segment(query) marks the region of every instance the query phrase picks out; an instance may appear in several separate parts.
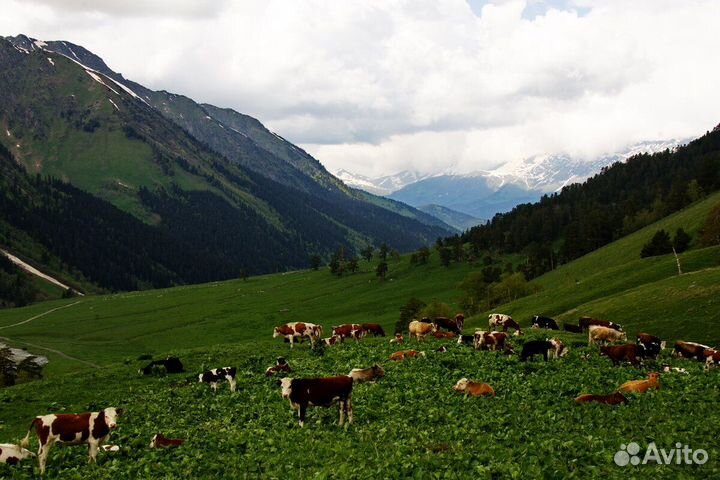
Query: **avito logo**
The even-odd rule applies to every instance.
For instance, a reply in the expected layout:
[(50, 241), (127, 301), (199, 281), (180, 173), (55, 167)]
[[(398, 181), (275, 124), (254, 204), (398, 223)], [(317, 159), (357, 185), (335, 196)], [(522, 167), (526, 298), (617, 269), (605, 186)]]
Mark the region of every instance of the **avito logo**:
[(622, 444), (614, 456), (614, 462), (619, 466), (647, 464), (669, 465), (673, 463), (690, 465), (694, 464), (701, 465), (705, 464), (709, 458), (707, 451), (703, 449), (692, 450), (688, 445), (684, 445), (679, 442), (675, 444), (675, 448), (667, 449), (659, 449), (654, 442), (649, 443), (644, 455), (640, 456), (640, 444), (632, 442), (626, 445)]

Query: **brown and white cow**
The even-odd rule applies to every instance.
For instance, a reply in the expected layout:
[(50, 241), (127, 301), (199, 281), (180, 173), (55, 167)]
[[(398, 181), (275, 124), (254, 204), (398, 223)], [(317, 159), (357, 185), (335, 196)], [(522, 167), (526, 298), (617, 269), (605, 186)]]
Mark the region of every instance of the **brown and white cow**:
[(346, 412), (348, 417), (348, 423), (352, 423), (352, 406), (351, 399), (353, 380), (350, 376), (338, 376), (336, 377), (296, 379), (286, 377), (280, 380), (282, 398), (288, 399), (292, 408), (298, 410), (300, 428), (304, 425), (306, 411), (308, 406), (317, 406), (330, 407), (335, 403), (339, 403), (339, 426), (344, 425), (344, 419)]
[(709, 346), (701, 344), (695, 342), (677, 341), (674, 346), (673, 356), (687, 358), (694, 358), (700, 361), (705, 361), (705, 357), (704, 352), (707, 350), (713, 350)]
[(265, 376), (271, 376), (279, 372), (291, 372), (292, 370), (287, 360), (283, 357), (277, 357), (275, 365), (267, 368), (265, 372)]
[(627, 337), (626, 333), (607, 327), (596, 325), (591, 325), (588, 329), (588, 345), (592, 345), (596, 343), (613, 343), (621, 341), (626, 341)]
[(198, 375), (199, 383), (209, 383), (214, 392), (217, 392), (218, 383), (224, 381), (228, 381), (231, 393), (236, 391), (236, 367), (225, 367), (223, 368), (218, 368), (207, 371)]
[(380, 366), (376, 364), (368, 368), (362, 369), (358, 368), (352, 369), (348, 375), (352, 378), (355, 383), (366, 382), (375, 380), (384, 377), (386, 371)]
[(111, 432), (117, 425), (117, 417), (122, 414), (122, 409), (111, 407), (98, 412), (91, 412), (79, 414), (52, 414), (35, 417), (30, 426), (26, 436), (20, 441), (20, 447), (28, 448), (31, 433), (34, 429), (39, 439), (39, 447), (38, 454), (40, 473), (44, 475), (48, 453), (53, 444), (57, 442), (73, 445), (88, 444), (89, 462), (95, 463), (99, 447), (105, 442)]
[(393, 339), (391, 339), (389, 343), (394, 344), (392, 343), (399, 344), (404, 344), (404, 338), (402, 334), (396, 333)]
[(457, 333), (450, 331), (447, 332), (437, 331), (432, 333), (432, 336), (438, 339), (453, 339), (457, 337)]
[(322, 339), (322, 342), (327, 346), (332, 346), (343, 342), (343, 338), (341, 336), (337, 335), (332, 335), (332, 336), (325, 338)]
[(593, 325), (597, 326), (601, 326), (613, 329), (617, 331), (623, 331), (622, 326), (613, 322), (607, 320), (597, 319), (590, 317), (580, 317), (578, 324), (583, 331), (588, 330)]
[(474, 340), (473, 344), (475, 349), (484, 349), (496, 351), (505, 349), (508, 336), (506, 332), (489, 332), (481, 330), (477, 330), (474, 335)]
[(437, 331), (437, 326), (434, 324), (430, 324), (415, 320), (409, 323), (409, 333), (411, 337), (415, 337), (417, 341), (419, 341), (426, 336), (433, 333)]
[(483, 396), (495, 396), (495, 391), (489, 384), (472, 381), (462, 377), (452, 388), (456, 391), (461, 392), (468, 396), (472, 396), (476, 397)]
[(364, 334), (367, 335), (371, 334), (374, 336), (379, 336), (386, 337), (385, 332), (381, 325), (376, 323), (362, 323), (361, 326)]
[(159, 433), (152, 437), (150, 444), (150, 448), (170, 448), (177, 447), (183, 444), (186, 440), (179, 438), (169, 438), (160, 433)]
[(0, 444), (0, 463), (4, 463), (10, 465), (17, 465), (21, 461), (35, 456), (35, 454), (30, 451), (15, 444)]
[(364, 330), (362, 328), (360, 324), (343, 324), (341, 325), (332, 327), (332, 335), (340, 336), (343, 340), (346, 338), (353, 338), (356, 342), (360, 340), (364, 334)]
[(712, 349), (708, 349), (704, 352), (706, 364), (705, 365), (704, 370), (707, 371), (713, 366), (717, 367), (720, 366), (720, 351)]
[(415, 350), (404, 350), (402, 351), (394, 352), (389, 358), (389, 360), (394, 361), (398, 361), (402, 360), (407, 357), (409, 358), (422, 357), (426, 357), (425, 352), (421, 351), (419, 352)]
[(305, 337), (309, 338), (311, 342), (311, 348), (314, 348), (316, 342), (322, 335), (322, 327), (311, 323), (301, 322), (292, 322), (274, 328), (273, 338), (282, 337), (289, 341), (291, 349), (295, 339)]
[(489, 315), (489, 326), (490, 330), (494, 330), (499, 327), (502, 327), (503, 332), (507, 332), (508, 328), (512, 328), (516, 330), (516, 335), (522, 335), (522, 331), (519, 325), (511, 316), (504, 314), (493, 313)]

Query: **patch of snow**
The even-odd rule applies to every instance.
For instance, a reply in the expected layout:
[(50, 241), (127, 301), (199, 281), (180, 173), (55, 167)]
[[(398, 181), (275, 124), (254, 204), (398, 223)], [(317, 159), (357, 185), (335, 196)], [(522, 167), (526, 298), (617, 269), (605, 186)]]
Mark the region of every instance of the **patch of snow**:
[(22, 53), (28, 54), (31, 53), (27, 50), (21, 47), (14, 45), (13, 45), (15, 49), (21, 52)]
[(115, 182), (120, 186), (124, 188), (130, 189), (129, 188), (131, 187), (129, 185), (125, 184), (122, 182), (118, 180)]
[(89, 70), (85, 70), (88, 75), (96, 81), (109, 89), (114, 93), (118, 95), (119, 95), (119, 93), (106, 84), (99, 75), (98, 75), (93, 71)]
[[(40, 271), (24, 262), (17, 257), (4, 250), (0, 250), (0, 254), (4, 255), (12, 262), (24, 270), (47, 281), (67, 290), (71, 288), (70, 287), (56, 279), (41, 272)], [(76, 291), (80, 295), (84, 295), (81, 293)]]
[(34, 40), (34, 45), (41, 49), (47, 46), (47, 43), (41, 40)]
[(207, 115), (204, 117), (209, 120), (211, 119), (211, 117)]
[(115, 109), (119, 111), (120, 110), (119, 108), (112, 99), (108, 98), (109, 102), (115, 107)]
[(11, 136), (11, 132), (7, 129), (6, 128), (6, 133), (9, 138)]
[(247, 138), (247, 135), (244, 133), (234, 128), (230, 127), (231, 129), (232, 130), (241, 135)]
[(77, 60), (79, 62), (80, 60), (78, 56), (75, 53), (67, 44), (68, 43), (62, 42), (68, 49)]
[(218, 125), (222, 128), (224, 129), (224, 126), (219, 122), (218, 121)]
[(47, 57), (47, 59), (52, 66), (55, 66), (54, 61), (49, 57)]

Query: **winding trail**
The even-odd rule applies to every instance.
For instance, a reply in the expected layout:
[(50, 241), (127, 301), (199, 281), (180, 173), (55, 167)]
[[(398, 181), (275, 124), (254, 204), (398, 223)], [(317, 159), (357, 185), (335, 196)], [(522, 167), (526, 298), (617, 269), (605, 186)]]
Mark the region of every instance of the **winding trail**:
[[(8, 343), (21, 344), (36, 349), (48, 351), (54, 353), (63, 358), (83, 364), (98, 369), (102, 367), (94, 363), (71, 356), (59, 350), (27, 342), (17, 340), (6, 337), (0, 337), (0, 340), (7, 341)], [(0, 327), (0, 330), (25, 324), (59, 310), (71, 307), (82, 302), (83, 301), (77, 301), (77, 302), (59, 307), (54, 308), (25, 320), (17, 323)]]

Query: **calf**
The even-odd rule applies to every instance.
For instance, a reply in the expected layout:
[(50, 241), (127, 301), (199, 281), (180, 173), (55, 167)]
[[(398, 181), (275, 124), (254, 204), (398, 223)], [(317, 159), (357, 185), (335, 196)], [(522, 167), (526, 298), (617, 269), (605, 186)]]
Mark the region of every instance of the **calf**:
[(532, 320), (532, 328), (541, 328), (555, 330), (559, 330), (559, 328), (556, 321), (549, 317), (535, 315)]
[(338, 376), (337, 377), (298, 379), (284, 378), (280, 381), (282, 397), (288, 399), (292, 408), (298, 410), (300, 427), (304, 426), (306, 410), (308, 406), (320, 406), (329, 407), (338, 402), (340, 411), (339, 426), (344, 425), (344, 417), (347, 412), (348, 423), (352, 423), (352, 409), (351, 398), (353, 383), (353, 378), (346, 376)]
[(489, 384), (476, 382), (462, 377), (453, 387), (454, 390), (463, 393), (467, 396), (479, 397), (480, 396), (495, 396), (495, 391)]
[(609, 395), (605, 395), (583, 394), (577, 397), (575, 400), (576, 403), (589, 403), (594, 402), (609, 405), (629, 404), (627, 398), (619, 392), (614, 393)]
[(404, 344), (404, 339), (403, 335), (398, 333), (399, 334), (395, 334), (395, 337), (389, 341), (392, 345), (394, 343), (399, 344)]
[[(460, 314), (454, 319), (449, 319), (445, 317), (437, 317), (433, 320), (433, 324), (435, 324), (438, 330), (441, 328), (445, 328), (448, 332), (452, 332), (456, 334), (461, 334), (464, 323), (464, 317)], [(458, 317), (463, 319), (458, 323)]]
[(550, 358), (561, 358), (565, 356), (569, 351), (569, 350), (561, 340), (557, 338), (549, 339), (551, 345), (552, 345), (551, 349), (549, 353)]
[(564, 323), (562, 328), (566, 331), (573, 333), (582, 333), (583, 331), (582, 327), (581, 326), (572, 324)]
[(395, 361), (403, 360), (406, 357), (410, 358), (421, 357), (426, 357), (425, 352), (413, 350), (406, 350), (402, 351), (394, 352), (389, 358), (390, 360)]
[(590, 317), (580, 317), (578, 324), (583, 331), (589, 330), (590, 326), (602, 326), (608, 328), (618, 331), (623, 331), (622, 326), (613, 322), (607, 320), (597, 319)]
[(183, 444), (186, 440), (178, 438), (175, 439), (166, 437), (160, 433), (159, 433), (152, 437), (150, 444), (150, 448), (170, 448), (177, 447)]
[(330, 346), (338, 344), (343, 342), (343, 338), (341, 336), (337, 335), (332, 335), (332, 336), (325, 338), (321, 339), (326, 346)]
[(376, 323), (361, 323), (361, 329), (365, 335), (371, 334), (374, 336), (379, 336), (386, 337), (385, 333), (381, 325)]
[(26, 449), (14, 444), (0, 444), (0, 463), (4, 463), (10, 465), (17, 465), (21, 461), (35, 456), (35, 454)]
[(666, 347), (666, 342), (662, 341), (659, 337), (645, 333), (638, 333), (636, 340), (636, 344), (641, 345), (644, 349), (643, 356), (647, 358), (651, 358), (656, 359), (662, 350)]
[(38, 460), (41, 476), (45, 471), (47, 458), (50, 448), (57, 442), (75, 445), (88, 443), (89, 462), (95, 463), (99, 447), (104, 443), (113, 428), (117, 427), (117, 417), (122, 414), (122, 409), (110, 407), (98, 412), (92, 412), (80, 414), (52, 414), (35, 417), (31, 424), (26, 436), (20, 441), (20, 448), (28, 448), (31, 432), (35, 430), (39, 440)]
[(332, 334), (339, 336), (344, 340), (346, 338), (352, 338), (356, 340), (356, 343), (363, 336), (364, 332), (360, 324), (342, 324), (341, 326), (332, 326)]
[(626, 345), (606, 346), (600, 346), (600, 356), (607, 356), (612, 361), (614, 365), (618, 365), (621, 361), (626, 360), (633, 365), (637, 365), (641, 360), (645, 353), (643, 345), (633, 344), (624, 344)]
[(508, 335), (504, 332), (487, 332), (480, 330), (475, 332), (474, 339), (474, 349), (486, 349), (496, 351), (505, 349)]
[(426, 336), (437, 331), (437, 326), (434, 324), (430, 324), (415, 320), (409, 323), (409, 333), (411, 337), (415, 337), (417, 341), (419, 341)]
[(225, 367), (223, 368), (218, 368), (207, 371), (198, 375), (199, 383), (209, 383), (214, 392), (217, 392), (218, 383), (227, 380), (230, 386), (231, 393), (236, 391), (236, 367)]
[(291, 372), (292, 370), (289, 365), (288, 361), (283, 357), (277, 357), (275, 365), (267, 368), (265, 372), (265, 376), (271, 376), (279, 372)]
[(384, 377), (385, 373), (384, 369), (376, 364), (368, 368), (362, 369), (356, 368), (352, 369), (348, 375), (352, 378), (354, 382), (358, 383), (368, 381), (372, 381)]
[(626, 341), (627, 337), (626, 333), (607, 327), (595, 325), (591, 325), (588, 329), (588, 345), (592, 345), (596, 343), (614, 343), (620, 341)]
[(185, 372), (182, 362), (176, 357), (169, 357), (164, 360), (157, 360), (153, 361), (145, 367), (138, 370), (138, 373), (144, 375), (150, 375), (159, 368), (164, 368), (165, 372), (170, 374), (181, 373)]
[(522, 335), (522, 331), (518, 323), (510, 316), (505, 314), (500, 314), (494, 313), (489, 315), (489, 328), (493, 330), (497, 327), (502, 327), (503, 332), (507, 332), (508, 328), (513, 328), (516, 330), (515, 335)]
[(474, 345), (475, 337), (474, 335), (460, 335), (459, 334), (457, 343), (460, 345)]
[(707, 371), (713, 366), (717, 367), (720, 366), (720, 351), (716, 350), (707, 349), (705, 352), (706, 360), (704, 370)]
[(432, 334), (435, 338), (442, 339), (452, 339), (458, 336), (456, 333), (450, 331), (446, 332), (437, 331)]
[(659, 380), (659, 373), (653, 372), (648, 374), (648, 380), (638, 380), (630, 381), (626, 382), (619, 387), (618, 391), (628, 393), (644, 393), (651, 389), (660, 389)]
[(322, 335), (322, 327), (311, 323), (299, 322), (292, 322), (274, 328), (273, 334), (273, 338), (283, 336), (287, 342), (288, 340), (292, 349), (295, 339), (306, 337), (310, 339), (311, 344), (311, 348), (314, 348), (316, 342)]
[(705, 361), (704, 352), (709, 349), (711, 350), (711, 348), (705, 345), (694, 342), (677, 341), (674, 346), (673, 356), (676, 356), (686, 358), (694, 358), (700, 361)]

